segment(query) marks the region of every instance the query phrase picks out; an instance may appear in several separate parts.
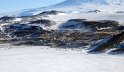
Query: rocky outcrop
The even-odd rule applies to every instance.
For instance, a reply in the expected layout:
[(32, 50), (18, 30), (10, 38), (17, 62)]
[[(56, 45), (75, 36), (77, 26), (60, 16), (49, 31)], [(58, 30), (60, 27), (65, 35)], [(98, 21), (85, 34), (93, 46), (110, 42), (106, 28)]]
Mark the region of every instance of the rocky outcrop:
[(37, 15), (56, 15), (60, 13), (65, 13), (61, 11), (52, 10), (50, 11), (45, 11)]
[(12, 17), (4, 16), (0, 18), (0, 23), (11, 23), (15, 18), (16, 17)]
[(111, 50), (113, 51), (109, 52), (109, 54), (115, 55), (120, 54), (124, 54), (124, 48), (118, 48), (120, 49)]
[(44, 17), (48, 17), (48, 15), (55, 15), (60, 13), (64, 13), (63, 12), (54, 10), (50, 11), (45, 11), (39, 14), (34, 15), (30, 16), (21, 16), (17, 17), (11, 16), (13, 17), (5, 16), (1, 17), (0, 20), (1, 25), (2, 24), (7, 23), (11, 24), (15, 23), (26, 24), (30, 23), (31, 24), (38, 23), (42, 24), (41, 23), (44, 25), (50, 26), (54, 24), (56, 24), (56, 22), (52, 20), (42, 19)]
[(28, 24), (39, 24), (43, 26), (48, 27), (56, 24), (56, 22), (51, 20), (44, 19), (40, 19), (42, 20), (33, 21)]
[(98, 53), (105, 52), (105, 51), (114, 47), (124, 40), (124, 32), (121, 33), (116, 35), (112, 37), (105, 40), (100, 41), (100, 42), (95, 45), (90, 47), (91, 50), (87, 53)]
[(91, 11), (86, 12), (88, 13), (98, 13), (102, 11), (99, 10), (93, 10)]
[(12, 25), (7, 25), (3, 27), (4, 33), (11, 35), (9, 36), (13, 38), (16, 37), (36, 37), (44, 33), (46, 31), (41, 28), (42, 27), (36, 26), (32, 26), (25, 24), (10, 24)]
[(124, 26), (120, 26), (119, 25), (118, 30), (124, 30)]
[(92, 21), (88, 21), (84, 19), (72, 19), (70, 20), (69, 20), (61, 25), (59, 28), (61, 30), (74, 30), (87, 31), (93, 31), (104, 30), (111, 29), (109, 30), (114, 30), (118, 28), (119, 24), (117, 21), (106, 20)]

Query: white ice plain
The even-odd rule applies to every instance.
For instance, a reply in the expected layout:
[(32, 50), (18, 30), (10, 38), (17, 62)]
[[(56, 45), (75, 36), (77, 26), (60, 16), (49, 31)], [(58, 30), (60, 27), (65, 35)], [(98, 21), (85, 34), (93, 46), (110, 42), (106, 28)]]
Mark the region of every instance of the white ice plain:
[(117, 55), (99, 54), (88, 54), (84, 52), (86, 51), (79, 49), (73, 49), (75, 50), (67, 49), (60, 49), (48, 47), (42, 46), (12, 46), (8, 44), (9, 45), (1, 45), (0, 43), (0, 72), (124, 72), (124, 55)]

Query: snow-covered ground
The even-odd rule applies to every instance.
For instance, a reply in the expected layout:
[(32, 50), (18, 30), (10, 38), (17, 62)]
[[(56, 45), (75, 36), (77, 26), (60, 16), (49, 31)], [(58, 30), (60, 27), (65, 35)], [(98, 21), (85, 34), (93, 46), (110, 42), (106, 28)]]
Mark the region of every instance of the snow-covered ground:
[(114, 55), (116, 56), (105, 54), (100, 54), (96, 55), (90, 54), (85, 53), (85, 51), (80, 49), (70, 50), (72, 49), (61, 49), (53, 48), (42, 46), (14, 46), (7, 44), (0, 44), (0, 72), (123, 72), (124, 70), (124, 56), (122, 55)]
[(124, 22), (123, 20), (124, 18), (124, 13), (78, 13), (76, 14), (70, 14), (56, 15), (52, 15), (51, 14), (50, 19), (56, 20), (54, 21), (61, 22), (66, 21), (70, 19), (77, 19), (77, 18), (81, 19), (94, 20), (113, 20), (121, 22)]
[(72, 14), (62, 13), (64, 14), (54, 15), (49, 15), (49, 17), (45, 17), (42, 19), (47, 19), (55, 21), (57, 24), (58, 25), (54, 25), (50, 28), (48, 29), (58, 29), (59, 26), (67, 21), (71, 19), (81, 19), (94, 20), (112, 20), (120, 22), (121, 25), (124, 25), (124, 13), (73, 13), (75, 14), (71, 13)]

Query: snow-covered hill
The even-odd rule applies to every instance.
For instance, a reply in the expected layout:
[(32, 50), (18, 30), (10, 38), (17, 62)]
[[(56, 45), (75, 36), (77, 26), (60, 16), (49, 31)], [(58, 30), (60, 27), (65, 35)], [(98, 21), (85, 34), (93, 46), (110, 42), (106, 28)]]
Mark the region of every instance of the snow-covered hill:
[(64, 11), (70, 13), (77, 12), (79, 13), (86, 12), (94, 10), (99, 10), (105, 12), (119, 12), (117, 11), (121, 12), (119, 11), (123, 12), (124, 10), (124, 0), (64, 0), (66, 1), (57, 4), (45, 7), (36, 8), (30, 9), (26, 9), (14, 12), (0, 14), (3, 15), (7, 15), (5, 14), (9, 15), (22, 16), (27, 16), (27, 15), (29, 16), (40, 13), (43, 11), (56, 10)]
[[(52, 6), (54, 9), (56, 6), (57, 9), (62, 10), (63, 9), (65, 11), (70, 11), (68, 12), (72, 11), (73, 13), (73, 11), (86, 12), (92, 10), (90, 11), (94, 10), (98, 10), (111, 12), (122, 11), (124, 7), (124, 0), (67, 0), (65, 1), (60, 3)], [(59, 9), (60, 8), (62, 9)]]

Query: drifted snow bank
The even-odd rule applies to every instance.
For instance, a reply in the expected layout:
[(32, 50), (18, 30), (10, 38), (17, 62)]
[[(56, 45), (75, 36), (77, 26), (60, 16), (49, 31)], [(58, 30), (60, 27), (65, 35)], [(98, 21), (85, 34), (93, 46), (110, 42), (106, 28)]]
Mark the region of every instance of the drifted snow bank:
[(4, 45), (0, 45), (0, 72), (123, 72), (124, 70), (124, 57), (122, 56), (113, 56), (104, 54), (98, 55), (94, 55), (86, 54), (85, 51), (81, 50), (60, 49), (47, 47), (41, 46), (14, 46), (6, 45), (2, 44)]

